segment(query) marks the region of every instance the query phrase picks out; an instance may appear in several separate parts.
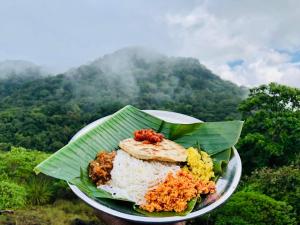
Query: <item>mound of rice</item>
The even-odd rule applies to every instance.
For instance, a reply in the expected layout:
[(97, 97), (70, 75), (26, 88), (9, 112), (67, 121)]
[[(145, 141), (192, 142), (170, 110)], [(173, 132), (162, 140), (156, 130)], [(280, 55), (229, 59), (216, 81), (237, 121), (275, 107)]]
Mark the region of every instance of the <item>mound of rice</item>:
[(180, 167), (175, 164), (152, 161), (146, 161), (134, 158), (124, 151), (122, 150), (118, 150), (113, 162), (113, 168), (111, 172), (111, 180), (107, 184), (98, 186), (98, 187), (111, 193), (117, 198), (126, 199), (134, 202), (139, 205), (145, 204), (145, 199), (144, 197), (148, 190), (153, 187), (164, 181), (167, 176), (167, 174), (171, 172), (175, 175), (180, 168)]

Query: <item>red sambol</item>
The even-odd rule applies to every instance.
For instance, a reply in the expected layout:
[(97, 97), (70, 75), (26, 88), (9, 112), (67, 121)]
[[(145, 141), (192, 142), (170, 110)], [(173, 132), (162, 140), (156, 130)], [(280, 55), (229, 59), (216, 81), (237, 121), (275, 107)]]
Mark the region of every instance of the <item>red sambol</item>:
[(164, 136), (165, 135), (156, 132), (151, 129), (141, 129), (143, 130), (138, 130), (134, 132), (134, 140), (139, 141), (143, 141), (145, 143), (149, 143), (154, 144), (163, 140)]

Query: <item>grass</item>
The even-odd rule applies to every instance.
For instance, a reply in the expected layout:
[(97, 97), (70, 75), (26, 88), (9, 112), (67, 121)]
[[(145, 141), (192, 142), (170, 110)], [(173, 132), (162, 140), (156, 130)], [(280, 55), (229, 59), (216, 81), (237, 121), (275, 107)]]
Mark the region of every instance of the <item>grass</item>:
[(37, 206), (15, 211), (14, 215), (0, 215), (0, 225), (63, 225), (78, 225), (76, 224), (85, 225), (105, 225), (95, 215), (93, 209), (84, 203), (78, 200), (74, 201), (58, 200), (51, 205)]

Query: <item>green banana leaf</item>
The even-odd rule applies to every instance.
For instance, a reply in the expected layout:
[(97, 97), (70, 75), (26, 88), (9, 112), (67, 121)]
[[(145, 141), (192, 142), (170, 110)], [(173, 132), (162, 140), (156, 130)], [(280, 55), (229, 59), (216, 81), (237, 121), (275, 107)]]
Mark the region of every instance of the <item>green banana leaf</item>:
[(69, 182), (77, 186), (81, 191), (85, 193), (89, 196), (95, 198), (107, 198), (114, 199), (111, 193), (101, 190), (100, 192), (99, 190), (91, 180), (88, 176), (88, 171), (89, 170), (80, 168), (80, 173), (81, 171), (80, 177), (76, 177)]
[[(108, 119), (74, 141), (71, 142), (62, 148), (34, 168), (36, 173), (43, 173), (50, 176), (67, 181), (75, 185), (82, 191), (92, 198), (96, 199), (106, 206), (111, 207), (124, 212), (124, 204), (129, 204), (131, 207), (133, 203), (128, 203), (116, 204), (109, 193), (99, 189), (90, 181), (86, 172), (90, 161), (94, 159), (97, 153), (101, 150), (110, 151), (118, 149), (119, 141), (132, 136), (134, 131), (145, 128), (150, 128), (164, 134), (166, 138), (170, 139), (186, 147), (194, 146), (198, 146), (212, 156), (216, 164), (220, 164), (217, 168), (219, 171), (224, 163), (228, 162), (229, 158), (223, 155), (229, 156), (228, 149), (231, 149), (237, 142), (241, 132), (243, 121), (211, 122), (188, 124), (176, 124), (167, 122), (155, 117), (129, 105), (123, 108), (114, 114)], [(136, 214), (132, 207), (130, 209), (126, 209), (129, 213)]]
[(217, 177), (218, 176), (222, 175), (223, 172), (226, 167), (228, 162), (230, 159), (232, 152), (232, 148), (225, 150), (221, 152), (217, 153), (213, 155), (211, 155), (212, 160), (213, 158), (214, 172)]

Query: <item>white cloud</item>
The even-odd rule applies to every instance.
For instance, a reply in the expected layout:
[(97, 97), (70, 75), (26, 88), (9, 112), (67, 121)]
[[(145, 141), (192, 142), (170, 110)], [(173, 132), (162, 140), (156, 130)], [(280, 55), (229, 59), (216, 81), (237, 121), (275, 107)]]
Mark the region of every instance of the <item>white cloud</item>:
[[(222, 77), (242, 85), (251, 86), (272, 82), (272, 81), (300, 87), (300, 69), (299, 64), (291, 63), (291, 55), (285, 51), (295, 51), (300, 50), (300, 26), (297, 26), (297, 21), (300, 21), (300, 1), (294, 1), (277, 1), (267, 2), (257, 1), (242, 1), (242, 3), (235, 3), (238, 2), (229, 0), (216, 3), (216, 1), (207, 1), (191, 11), (186, 13), (177, 13), (167, 14), (165, 18), (168, 28), (169, 34), (176, 43), (177, 47), (176, 54), (180, 55), (197, 57), (204, 64)], [(228, 62), (243, 59), (243, 64), (232, 67), (228, 66)], [(275, 49), (286, 50), (280, 51)]]
[(210, 66), (215, 69), (213, 70), (223, 78), (229, 80), (233, 81), (240, 85), (254, 86), (260, 84), (272, 82), (276, 82), (293, 86), (300, 86), (300, 66), (295, 63), (291, 63), (289, 55), (283, 53), (279, 53), (273, 50), (266, 50), (258, 52), (258, 56), (250, 58), (249, 60), (240, 65), (233, 67), (228, 66), (226, 63), (222, 64), (215, 64), (211, 63)]

